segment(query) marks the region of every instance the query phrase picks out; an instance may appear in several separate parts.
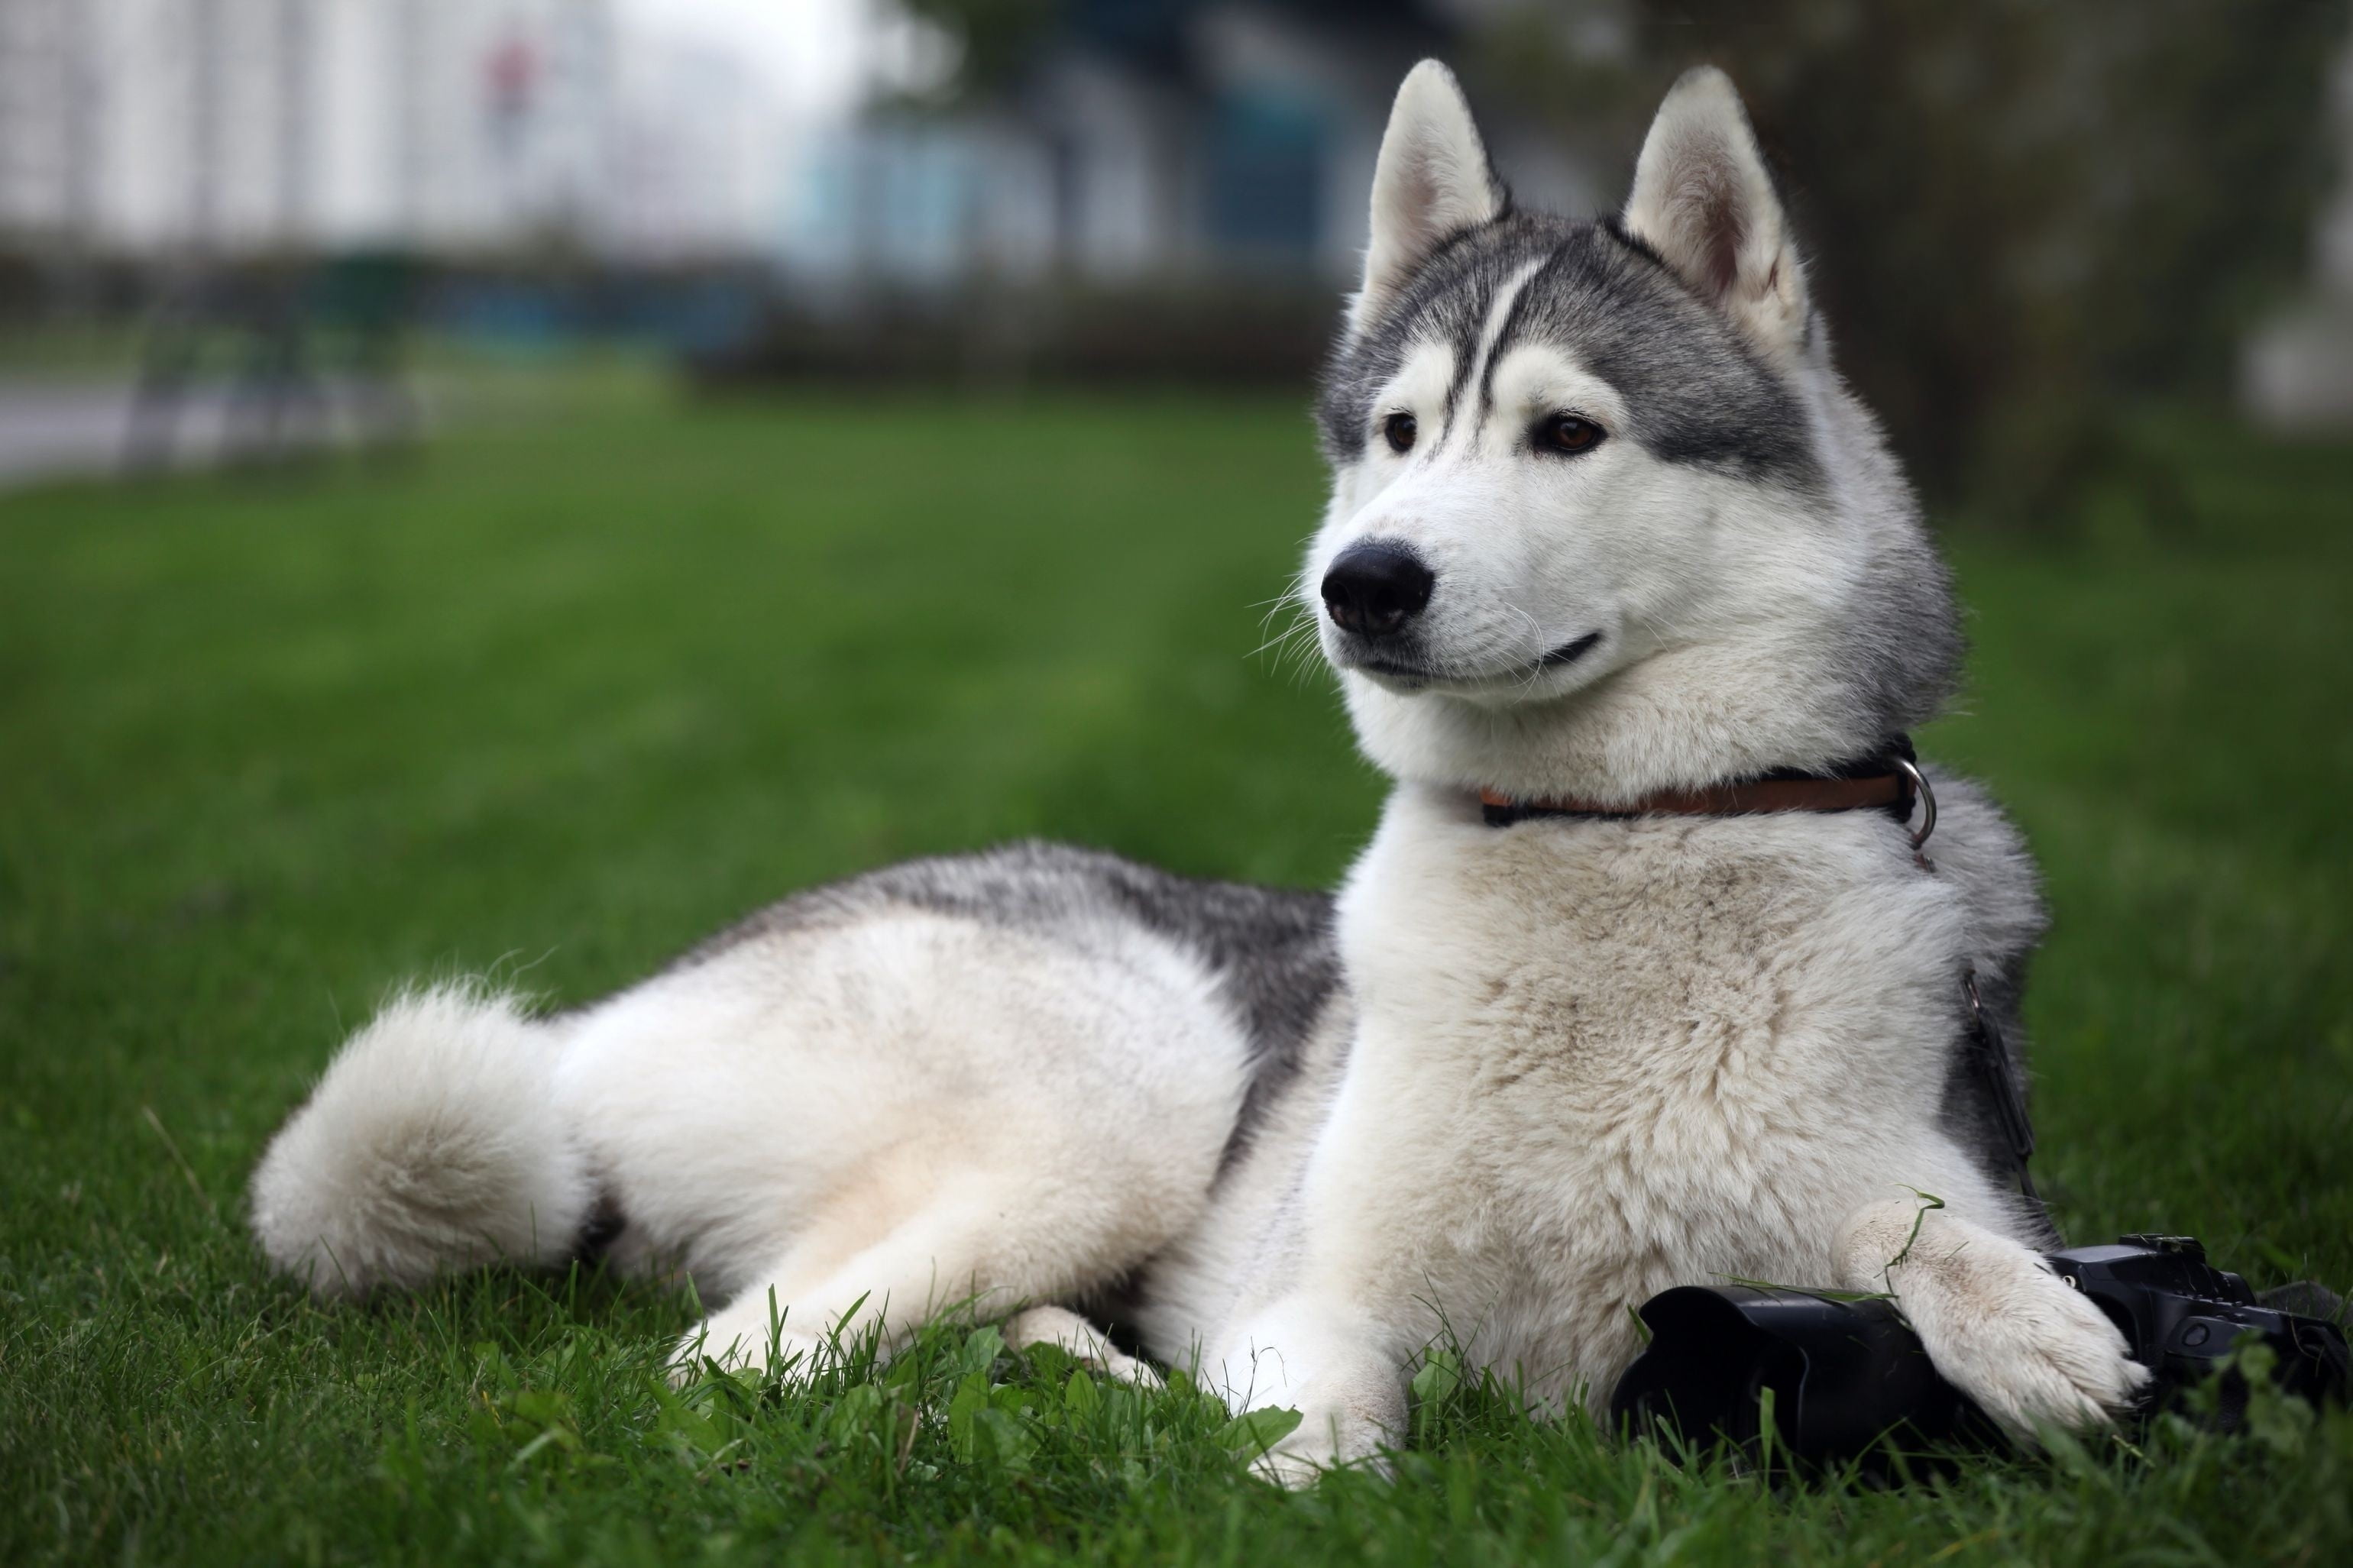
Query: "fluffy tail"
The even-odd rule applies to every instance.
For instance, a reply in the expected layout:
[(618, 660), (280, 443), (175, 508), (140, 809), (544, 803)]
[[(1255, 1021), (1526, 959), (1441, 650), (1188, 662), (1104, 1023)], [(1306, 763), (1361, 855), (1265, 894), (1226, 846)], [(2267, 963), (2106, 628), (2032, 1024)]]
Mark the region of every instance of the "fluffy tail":
[(304, 1280), (320, 1296), (357, 1296), (381, 1286), (414, 1287), (444, 1271), (496, 1261), (548, 1264), (569, 1257), (589, 1217), (596, 1193), (586, 1158), (554, 1103), (553, 1074), (561, 1042), (556, 1029), (530, 1018), (515, 998), (464, 985), (440, 985), (399, 995), (341, 1050), (311, 1097), (273, 1140), (251, 1184), (254, 1232), (274, 1268)]

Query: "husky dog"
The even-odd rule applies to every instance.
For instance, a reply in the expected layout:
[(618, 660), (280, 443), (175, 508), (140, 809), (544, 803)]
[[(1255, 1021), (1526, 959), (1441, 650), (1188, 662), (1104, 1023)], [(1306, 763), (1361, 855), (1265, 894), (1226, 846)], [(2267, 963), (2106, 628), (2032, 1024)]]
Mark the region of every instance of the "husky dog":
[(1639, 1345), (1630, 1309), (1663, 1288), (1736, 1277), (1893, 1291), (1941, 1372), (2013, 1430), (2098, 1425), (2143, 1379), (2116, 1329), (2041, 1263), (2049, 1223), (2017, 1190), (1992, 1092), (1968, 1068), (1971, 993), (2015, 1043), (2021, 972), (2042, 922), (2031, 867), (2012, 827), (1966, 782), (1929, 772), (1941, 815), (1924, 857), (1908, 787), (1873, 809), (1831, 808), (1910, 763), (1901, 738), (1949, 694), (1960, 647), (1947, 579), (1875, 424), (1839, 380), (1781, 205), (1732, 85), (1709, 68), (1683, 77), (1658, 111), (1622, 216), (1584, 224), (1515, 210), (1449, 72), (1430, 61), (1406, 78), (1377, 160), (1366, 262), (1319, 405), (1333, 496), (1301, 582), (1366, 753), (1397, 781), (1378, 830), (1336, 899), (1181, 879), (1089, 851), (1037, 845), (903, 866), (800, 895), (716, 937), (640, 985), (578, 1012), (540, 1018), (504, 996), (444, 986), (396, 999), (343, 1049), (256, 1174), (252, 1221), (271, 1263), (330, 1296), (402, 1287), (492, 1258), (553, 1263), (593, 1247), (623, 1271), (687, 1277), (719, 1307), (680, 1347), (681, 1369), (809, 1353), (843, 1328), (897, 1343), (950, 1302), (1011, 1311), (1015, 1343), (1050, 1340), (1123, 1375), (1147, 1376), (1087, 1315), (1115, 1309), (1153, 1358), (1194, 1365), (1239, 1408), (1295, 1406), (1304, 1418), (1262, 1463), (1294, 1482), (1398, 1440), (1412, 1363), (1441, 1333), (1546, 1407), (1601, 1406)]

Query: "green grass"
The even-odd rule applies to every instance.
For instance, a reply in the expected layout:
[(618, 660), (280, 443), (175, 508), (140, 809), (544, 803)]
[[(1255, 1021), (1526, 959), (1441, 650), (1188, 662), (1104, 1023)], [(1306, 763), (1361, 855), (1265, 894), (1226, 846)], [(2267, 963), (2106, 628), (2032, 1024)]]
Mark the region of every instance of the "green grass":
[[(1605, 1443), (1580, 1422), (1534, 1425), (1472, 1390), (1424, 1402), (1421, 1443), (1389, 1485), (1351, 1476), (1291, 1497), (1242, 1479), (1219, 1411), (1182, 1391), (1144, 1399), (996, 1352), (987, 1332), (942, 1331), (879, 1378), (853, 1368), (808, 1398), (665, 1394), (656, 1363), (691, 1309), (659, 1290), (493, 1274), (364, 1309), (316, 1310), (262, 1276), (238, 1224), (243, 1178), (340, 1034), (404, 975), (493, 968), (568, 1003), (623, 984), (717, 923), (798, 885), (903, 856), (1046, 832), (1202, 872), (1328, 883), (1368, 829), (1379, 796), (1324, 687), (1250, 656), (1321, 491), (1304, 419), (1292, 405), (809, 400), (696, 409), (648, 395), (586, 404), (554, 424), (453, 437), (411, 465), (0, 498), (0, 1561), (1060, 1561), (2344, 1562), (2353, 1558), (2353, 1417), (2229, 1443), (2158, 1431), (2145, 1447), (1970, 1462), (1947, 1482), (1887, 1492), (1782, 1488)], [(1926, 739), (2012, 804), (2047, 866), (2058, 923), (2031, 994), (2045, 1179), (2072, 1236), (2189, 1229), (2262, 1284), (2307, 1274), (2353, 1283), (2352, 737), (2344, 701), (2353, 637), (2352, 452), (2269, 449), (2193, 425), (2151, 448), (2186, 454), (2182, 515), (2156, 527), (2118, 501), (2040, 542), (1971, 532), (1956, 548), (1977, 646), (1968, 710)]]

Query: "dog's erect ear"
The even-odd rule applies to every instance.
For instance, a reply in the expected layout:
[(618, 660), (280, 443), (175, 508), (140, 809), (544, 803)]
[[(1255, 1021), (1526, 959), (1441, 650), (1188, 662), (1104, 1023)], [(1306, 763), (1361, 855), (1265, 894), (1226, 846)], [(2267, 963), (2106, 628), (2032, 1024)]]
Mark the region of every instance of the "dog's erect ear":
[(1668, 91), (1644, 142), (1623, 220), (1627, 231), (1650, 245), (1696, 293), (1725, 313), (1758, 346), (1779, 356), (1793, 355), (1805, 342), (1810, 308), (1800, 258), (1741, 100), (1728, 77), (1714, 67), (1701, 67), (1686, 72)]
[(1493, 172), (1461, 89), (1445, 66), (1430, 58), (1410, 70), (1398, 91), (1380, 148), (1372, 187), (1369, 240), (1363, 287), (1351, 308), (1351, 323), (1360, 330), (1392, 301), (1429, 256), (1452, 236), (1499, 217), (1508, 209), (1508, 192)]

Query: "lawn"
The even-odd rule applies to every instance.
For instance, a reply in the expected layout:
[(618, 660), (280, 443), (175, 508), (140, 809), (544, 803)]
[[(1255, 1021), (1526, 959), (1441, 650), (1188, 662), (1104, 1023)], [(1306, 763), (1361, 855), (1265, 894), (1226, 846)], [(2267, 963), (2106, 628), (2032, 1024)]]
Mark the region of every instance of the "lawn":
[[(177, 1561), (1315, 1561), (2343, 1562), (2353, 1560), (2353, 1415), (2224, 1442), (2170, 1430), (2032, 1461), (1987, 1458), (1907, 1489), (1775, 1487), (1432, 1386), (1394, 1483), (1346, 1476), (1295, 1497), (1246, 1480), (1217, 1409), (1182, 1388), (1145, 1398), (997, 1352), (990, 1331), (942, 1331), (881, 1374), (849, 1369), (809, 1397), (669, 1396), (656, 1369), (690, 1302), (594, 1277), (485, 1276), (365, 1308), (316, 1309), (262, 1275), (239, 1224), (243, 1183), (265, 1140), (352, 1024), (405, 975), (489, 970), (569, 1004), (627, 982), (719, 922), (802, 884), (908, 855), (1050, 833), (1205, 873), (1328, 884), (1371, 826), (1379, 794), (1320, 678), (1252, 655), (1321, 495), (1305, 416), (1293, 402), (809, 398), (714, 407), (609, 391), (550, 421), (458, 434), (410, 463), (0, 497), (0, 1563)], [(2191, 1230), (2260, 1285), (2308, 1275), (2353, 1285), (2353, 742), (2345, 678), (2353, 662), (2353, 450), (2267, 447), (2204, 421), (2152, 426), (2142, 458), (2166, 483), (2122, 490), (2046, 530), (1955, 529), (1976, 649), (1964, 711), (1923, 739), (2011, 804), (2046, 866), (2058, 922), (2030, 996), (2043, 1180), (2072, 1237)]]

